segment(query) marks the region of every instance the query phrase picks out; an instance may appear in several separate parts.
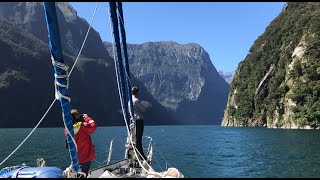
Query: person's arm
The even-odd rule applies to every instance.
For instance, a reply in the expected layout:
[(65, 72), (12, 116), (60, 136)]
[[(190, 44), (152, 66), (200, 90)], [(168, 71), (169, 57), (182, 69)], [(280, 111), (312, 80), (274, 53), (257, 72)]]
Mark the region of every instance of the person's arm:
[(93, 119), (86, 114), (84, 114), (84, 118), (85, 122), (81, 123), (83, 124), (85, 128), (84, 128), (87, 133), (88, 134), (89, 134), (93, 133), (96, 129), (96, 125)]
[(144, 112), (145, 111), (145, 107), (139, 99), (137, 99), (134, 104), (139, 110), (140, 112)]

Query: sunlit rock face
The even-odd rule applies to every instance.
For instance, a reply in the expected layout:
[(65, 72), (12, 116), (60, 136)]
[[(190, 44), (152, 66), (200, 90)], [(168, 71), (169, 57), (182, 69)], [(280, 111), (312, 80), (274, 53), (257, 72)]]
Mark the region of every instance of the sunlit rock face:
[[(149, 42), (141, 44), (128, 44), (128, 55), (131, 73), (146, 86), (149, 92), (165, 107), (174, 113), (175, 117), (183, 123), (194, 124), (198, 123), (203, 124), (220, 124), (224, 109), (226, 105), (227, 97), (229, 86), (219, 74), (213, 65), (208, 54), (200, 45), (193, 43), (183, 45), (169, 41), (161, 42)], [(111, 56), (112, 54), (112, 47), (109, 43), (105, 42), (105, 46)]]

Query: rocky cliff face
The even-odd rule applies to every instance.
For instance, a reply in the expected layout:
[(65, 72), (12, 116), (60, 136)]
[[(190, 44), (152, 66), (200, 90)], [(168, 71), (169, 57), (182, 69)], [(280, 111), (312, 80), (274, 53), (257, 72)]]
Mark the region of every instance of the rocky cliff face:
[[(1, 100), (0, 105), (0, 113), (4, 115), (2, 117), (3, 122), (0, 127), (34, 127), (48, 108), (54, 97), (53, 70), (50, 58), (50, 53), (42, 3), (35, 2), (31, 3), (19, 2), (5, 2), (0, 4), (0, 96)], [(69, 92), (72, 100), (71, 103), (72, 107), (77, 108), (82, 112), (86, 112), (96, 120), (98, 126), (115, 125), (125, 125), (122, 116), (119, 112), (120, 106), (113, 61), (109, 56), (102, 43), (100, 36), (94, 30), (89, 34), (87, 44), (84, 48), (82, 57), (78, 62), (70, 78), (70, 83)], [(58, 3), (57, 11), (60, 28), (62, 47), (64, 51), (65, 63), (71, 67), (80, 48), (88, 27), (88, 23), (76, 16), (76, 12), (66, 3)], [(153, 105), (146, 113), (146, 125), (176, 124), (175, 120), (170, 115), (153, 97), (147, 90), (144, 85), (135, 78), (131, 77), (132, 82), (140, 87), (140, 91), (144, 94), (144, 99)], [(57, 102), (40, 126), (45, 127), (62, 127), (61, 111), (60, 104)], [(71, 51), (73, 47), (76, 51)], [(69, 39), (67, 37), (71, 35)]]
[[(128, 55), (131, 73), (146, 86), (148, 90), (153, 96), (157, 100), (170, 111), (174, 112), (175, 116), (181, 123), (194, 124), (220, 124), (224, 109), (226, 105), (227, 95), (229, 90), (229, 86), (218, 73), (210, 60), (208, 53), (200, 46), (194, 43), (183, 45), (173, 42), (150, 42), (141, 44), (128, 44)], [(112, 46), (105, 41), (105, 45), (110, 54), (112, 53)]]
[(316, 2), (288, 2), (276, 19), (272, 21), (265, 31), (254, 43), (244, 61), (239, 64), (233, 82), (232, 82), (227, 105), (222, 123), (223, 126), (266, 126), (272, 128), (319, 128), (320, 122), (320, 68), (320, 3)]

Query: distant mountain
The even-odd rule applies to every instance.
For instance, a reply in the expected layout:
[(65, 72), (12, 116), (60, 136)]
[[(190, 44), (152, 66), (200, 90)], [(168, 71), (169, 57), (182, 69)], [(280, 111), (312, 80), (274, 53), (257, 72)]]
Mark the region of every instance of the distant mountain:
[(282, 11), (270, 24), (265, 31), (254, 43), (245, 59), (239, 64), (232, 82), (227, 106), (222, 124), (224, 126), (263, 126), (273, 128), (289, 128), (293, 129), (300, 128), (320, 129), (320, 2), (288, 2), (284, 7)]
[[(140, 99), (148, 102), (153, 106), (145, 112), (145, 125), (197, 124), (220, 124), (223, 113), (227, 100), (229, 86), (218, 73), (211, 62), (208, 53), (200, 46), (194, 43), (182, 45), (172, 42), (156, 42), (154, 43), (145, 43), (141, 45), (129, 45), (128, 50), (130, 62), (130, 68), (132, 72), (131, 79), (132, 84), (138, 86), (140, 90)], [(43, 3), (37, 2), (2, 2), (0, 6), (0, 89), (0, 111), (3, 122), (0, 128), (17, 128), (34, 127), (48, 108), (54, 97), (53, 70), (48, 42), (48, 38), (44, 15)], [(125, 125), (121, 113), (114, 66), (114, 62), (104, 46), (98, 32), (91, 28), (86, 44), (83, 49), (82, 54), (70, 78), (69, 92), (71, 97), (71, 106), (93, 117), (99, 126), (106, 126)], [(89, 25), (83, 18), (78, 17), (76, 12), (69, 3), (57, 2), (57, 10), (62, 46), (64, 53), (65, 63), (71, 67), (81, 46)], [(42, 123), (40, 127), (63, 127), (60, 104), (57, 102)]]
[[(164, 41), (162, 42), (149, 42), (141, 44), (128, 44), (128, 55), (131, 73), (146, 86), (148, 90), (153, 96), (157, 100), (165, 107), (169, 110), (173, 112), (175, 118), (182, 124), (220, 124), (223, 116), (223, 112), (227, 101), (227, 95), (229, 91), (229, 86), (216, 70), (212, 63), (208, 54), (200, 45), (193, 43), (183, 45), (173, 42)], [(107, 42), (103, 42), (110, 55), (112, 54), (112, 46)]]
[(221, 70), (218, 71), (220, 75), (224, 78), (227, 83), (231, 84), (233, 77), (235, 73), (234, 71), (230, 72), (225, 72)]
[[(50, 57), (47, 32), (45, 22), (43, 4), (39, 2), (2, 2), (0, 6), (0, 94), (1, 101), (0, 104), (0, 112), (4, 123), (0, 124), (0, 128), (29, 127), (34, 127), (48, 108), (54, 97), (53, 69)], [(113, 61), (106, 51), (99, 35), (93, 28), (88, 37), (86, 45), (84, 46), (82, 58), (78, 62), (70, 78), (70, 84), (69, 91), (71, 98), (71, 104), (73, 108), (77, 108), (81, 111), (87, 113), (94, 118), (99, 126), (116, 125), (125, 125), (120, 110), (120, 104)], [(77, 16), (73, 8), (67, 3), (57, 3), (58, 20), (60, 25), (60, 30), (62, 46), (64, 51), (65, 63), (71, 67), (79, 50), (88, 27), (88, 23)], [(176, 124), (175, 120), (171, 116), (169, 112), (157, 102), (142, 83), (132, 76), (131, 82), (139, 86), (144, 100), (153, 105), (145, 114), (147, 120), (145, 125), (155, 125)], [(42, 123), (40, 127), (63, 127), (60, 104), (57, 102)]]

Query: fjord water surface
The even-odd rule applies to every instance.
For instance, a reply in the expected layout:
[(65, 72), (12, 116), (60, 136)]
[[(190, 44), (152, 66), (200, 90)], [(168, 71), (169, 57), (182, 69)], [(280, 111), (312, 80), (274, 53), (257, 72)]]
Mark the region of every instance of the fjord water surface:
[[(278, 178), (299, 178), (320, 177), (320, 130), (301, 130), (273, 129), (253, 127), (227, 127), (204, 125), (188, 125), (186, 126), (146, 126), (144, 135), (149, 136), (153, 138), (154, 150), (153, 166), (158, 170), (165, 170), (165, 165), (162, 157), (164, 157), (169, 165), (178, 169), (187, 177), (194, 178), (198, 177), (203, 178)], [(25, 163), (30, 166), (36, 166), (36, 159), (42, 157), (46, 162), (46, 166), (55, 166), (59, 167), (63, 170), (70, 165), (69, 155), (64, 146), (65, 141), (63, 133), (63, 128), (39, 128), (34, 133), (14, 155), (5, 162), (0, 168)], [(99, 127), (92, 135), (92, 139), (95, 146), (97, 155), (96, 159), (92, 164), (92, 168), (100, 166), (105, 162), (108, 156), (109, 144), (112, 138), (117, 137), (124, 137), (126, 134), (126, 128), (123, 126), (119, 127)], [(1, 138), (0, 141), (1, 146), (0, 161), (6, 158), (22, 141), (32, 129), (0, 129)], [(124, 141), (119, 141), (114, 146), (113, 158), (124, 158), (124, 151), (115, 148), (124, 148)], [(144, 140), (146, 148), (148, 139)]]

